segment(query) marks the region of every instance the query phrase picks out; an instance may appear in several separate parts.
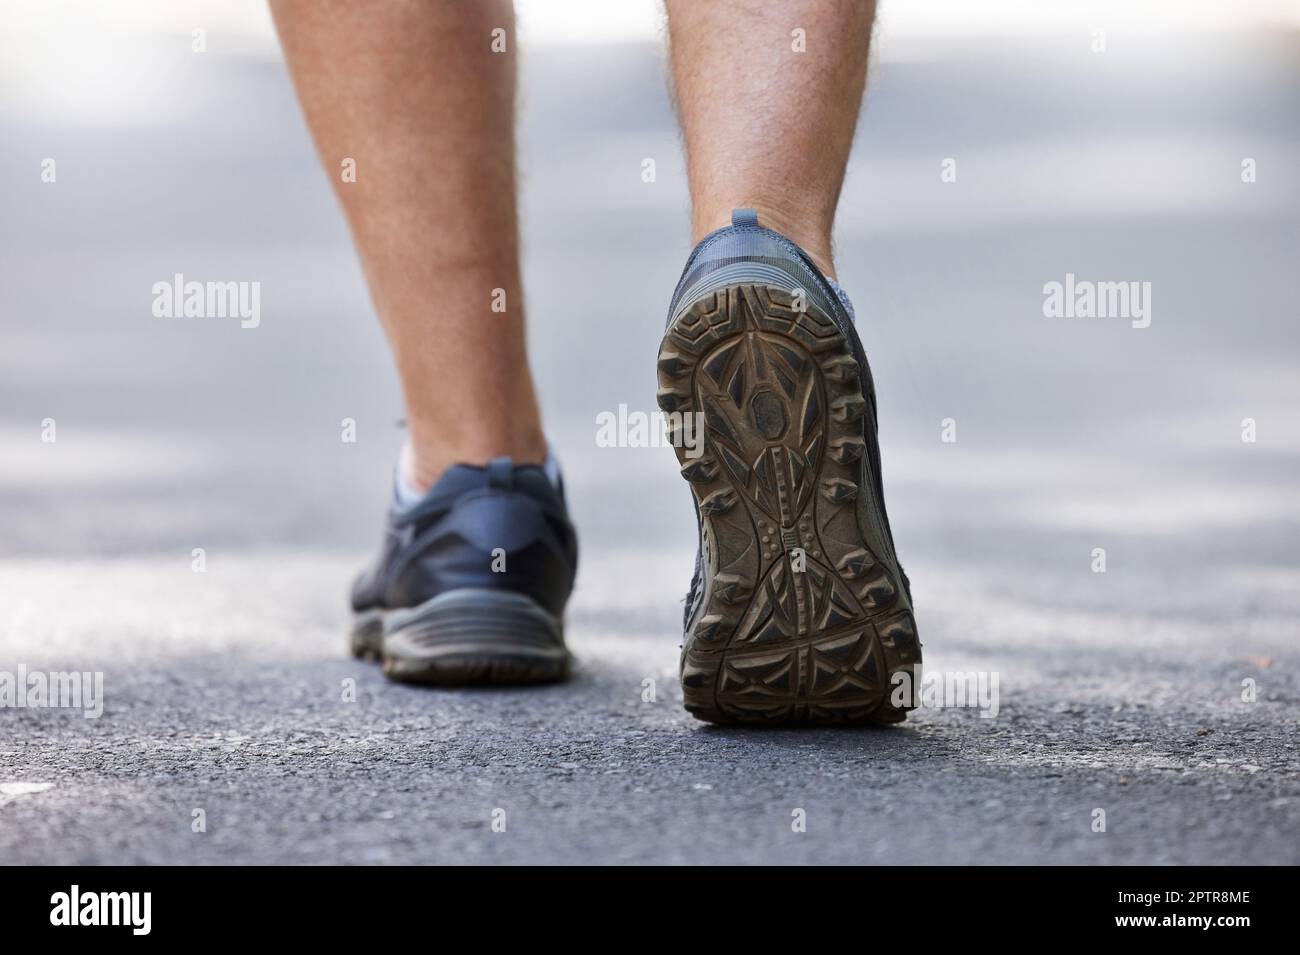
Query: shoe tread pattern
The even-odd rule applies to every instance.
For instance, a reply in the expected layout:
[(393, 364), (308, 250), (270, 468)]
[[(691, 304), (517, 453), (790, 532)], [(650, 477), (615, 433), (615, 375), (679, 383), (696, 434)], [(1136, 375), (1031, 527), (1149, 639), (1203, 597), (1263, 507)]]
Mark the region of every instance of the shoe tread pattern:
[(801, 309), (790, 293), (773, 286), (742, 284), (719, 290), (692, 304), (669, 325), (659, 356), (659, 404), (665, 412), (704, 414), (702, 454), (692, 457), (683, 446), (674, 449), (699, 506), (704, 569), (702, 603), (685, 635), (681, 669), (686, 709), (708, 721), (774, 723), (899, 722), (906, 712), (890, 704), (891, 675), (921, 662), (912, 613), (893, 574), (865, 540), (857, 521), (867, 404), (853, 350), (835, 323), (811, 304)]

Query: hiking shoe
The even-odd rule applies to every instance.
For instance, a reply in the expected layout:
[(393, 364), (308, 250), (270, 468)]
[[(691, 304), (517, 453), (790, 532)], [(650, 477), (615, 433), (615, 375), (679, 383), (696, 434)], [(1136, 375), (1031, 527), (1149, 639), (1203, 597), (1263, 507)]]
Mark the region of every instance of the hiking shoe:
[(565, 678), (568, 662), (562, 623), (565, 605), (573, 587), (577, 556), (576, 535), (568, 517), (559, 471), (530, 465), (514, 466), (509, 458), (497, 458), (484, 467), (453, 465), (421, 500), (407, 507), (393, 504), (379, 558), (354, 583), (351, 599), (355, 617), (350, 639), (354, 656), (382, 660), (385, 674), (396, 681), (429, 684), (498, 684), (551, 682)]
[[(894, 693), (895, 682), (912, 691), (920, 674), (921, 655), (907, 578), (897, 560), (883, 500), (873, 383), (847, 298), (790, 239), (760, 226), (753, 210), (735, 210), (732, 225), (708, 235), (692, 252), (673, 296), (658, 360), (659, 405), (668, 416), (670, 436), (694, 498), (700, 533), (696, 569), (686, 603), (680, 673), (686, 709), (703, 721), (760, 723), (889, 723), (902, 721), (915, 698)], [(696, 421), (697, 442), (681, 440)]]

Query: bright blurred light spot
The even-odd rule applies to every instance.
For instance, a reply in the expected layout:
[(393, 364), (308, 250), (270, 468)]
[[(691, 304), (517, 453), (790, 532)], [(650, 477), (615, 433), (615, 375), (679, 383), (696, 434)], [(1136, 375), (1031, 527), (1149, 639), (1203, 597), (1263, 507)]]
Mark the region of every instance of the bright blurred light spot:
[(883, 35), (920, 35), (953, 36), (969, 35), (1010, 36), (1057, 34), (1098, 29), (1127, 33), (1210, 31), (1266, 27), (1284, 24), (1300, 29), (1300, 4), (1292, 0), (1255, 0), (1233, 3), (1218, 0), (1027, 0), (879, 0), (878, 21)]
[[(167, 91), (167, 75), (189, 56), (192, 30), (206, 30), (207, 57), (247, 54), (271, 57), (279, 55), (266, 0), (137, 0), (109, 3), (98, 0), (6, 0), (0, 20), (0, 112), (52, 125), (129, 125), (170, 123), (188, 104)], [(906, 59), (918, 54), (916, 44), (893, 43), (907, 38), (1047, 36), (1104, 30), (1117, 36), (1253, 29), (1300, 28), (1300, 4), (1294, 0), (1257, 0), (1235, 3), (1209, 0), (897, 0), (881, 0), (876, 60)], [(661, 0), (517, 0), (521, 46), (545, 46), (659, 42), (663, 16)]]
[(614, 3), (607, 0), (515, 0), (521, 44), (556, 45), (631, 42), (652, 42), (659, 38), (663, 13), (659, 0), (620, 0)]

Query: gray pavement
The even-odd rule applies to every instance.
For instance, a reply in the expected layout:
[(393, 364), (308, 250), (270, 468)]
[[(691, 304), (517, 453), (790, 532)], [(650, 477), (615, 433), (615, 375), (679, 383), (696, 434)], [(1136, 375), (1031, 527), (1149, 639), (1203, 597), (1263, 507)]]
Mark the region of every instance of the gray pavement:
[[(682, 712), (674, 669), (695, 533), (686, 490), (666, 449), (595, 447), (599, 411), (653, 409), (653, 363), (667, 298), (687, 248), (685, 186), (657, 51), (644, 47), (540, 49), (525, 58), (521, 160), (532, 354), (554, 440), (565, 463), (584, 551), (568, 632), (580, 665), (571, 684), (538, 690), (432, 691), (396, 686), (344, 653), (344, 589), (376, 540), (401, 414), (381, 335), (278, 59), (259, 51), (192, 57), (170, 37), (139, 38), (101, 53), (141, 77), (134, 108), (103, 124), (24, 108), (21, 91), (0, 95), (0, 283), (0, 670), (102, 670), (104, 716), (61, 709), (0, 709), (0, 861), (11, 863), (487, 862), (1290, 863), (1300, 862), (1300, 647), (1300, 377), (1294, 270), (1300, 208), (1296, 36), (1152, 39), (1094, 58), (1064, 40), (883, 42), (842, 208), (839, 263), (877, 377), (890, 514), (914, 587), (928, 670), (999, 674), (1000, 710), (922, 709), (904, 727), (873, 731), (763, 731), (707, 728)], [(172, 275), (262, 282), (261, 327), (151, 317), (151, 285)], [(1065, 277), (1152, 282), (1153, 323), (1045, 319), (1041, 287)], [(45, 156), (58, 158), (57, 184), (38, 179)], [(1240, 182), (1241, 158), (1257, 159), (1258, 182)], [(340, 442), (341, 419), (356, 419), (358, 442)], [(958, 182), (940, 183), (940, 163), (956, 158)], [(657, 159), (657, 182), (639, 179), (645, 157)], [(957, 442), (940, 441), (942, 419), (956, 420)], [(1241, 442), (1242, 419), (1256, 420), (1258, 441)], [(1106, 549), (1107, 573), (1092, 573), (1093, 549)], [(44, 418), (56, 419), (57, 442), (40, 441)], [(192, 572), (192, 549), (205, 549), (206, 572)]]

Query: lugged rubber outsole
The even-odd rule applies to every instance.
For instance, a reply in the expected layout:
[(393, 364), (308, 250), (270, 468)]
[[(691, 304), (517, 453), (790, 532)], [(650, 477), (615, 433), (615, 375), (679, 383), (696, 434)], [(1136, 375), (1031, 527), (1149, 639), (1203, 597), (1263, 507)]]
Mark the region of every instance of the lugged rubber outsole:
[(659, 405), (670, 417), (670, 432), (684, 420), (671, 416), (703, 413), (703, 439), (695, 450), (671, 433), (682, 471), (697, 501), (701, 527), (703, 604), (685, 635), (680, 670), (686, 709), (701, 720), (729, 723), (895, 723), (904, 719), (907, 707), (893, 706), (891, 677), (921, 664), (920, 647), (910, 606), (888, 562), (874, 551), (858, 525), (857, 497), (873, 493), (870, 474), (864, 482), (864, 418), (867, 408), (852, 347), (832, 319), (810, 303), (798, 303), (782, 288), (739, 283), (705, 295), (671, 321), (658, 356)]
[(466, 589), (446, 592), (414, 608), (385, 611), (371, 610), (355, 616), (350, 643), (354, 656), (382, 662), (384, 674), (395, 681), (425, 685), (514, 685), (559, 682), (568, 676), (569, 655), (563, 643), (562, 625), (525, 595), (508, 591)]

